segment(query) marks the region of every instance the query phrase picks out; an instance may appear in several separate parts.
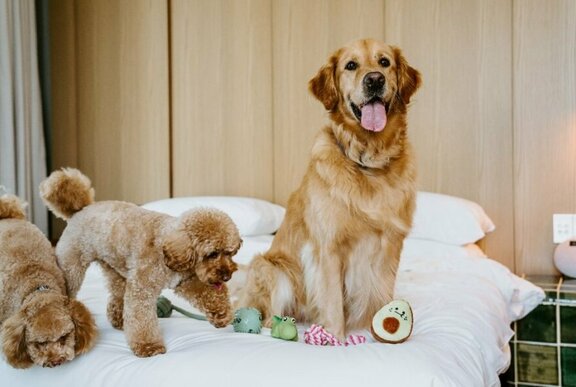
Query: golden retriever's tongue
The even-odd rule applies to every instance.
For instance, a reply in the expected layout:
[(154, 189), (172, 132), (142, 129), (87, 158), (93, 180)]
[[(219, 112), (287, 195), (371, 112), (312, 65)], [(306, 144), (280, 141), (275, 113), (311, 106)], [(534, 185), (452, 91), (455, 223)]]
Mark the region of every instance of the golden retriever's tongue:
[(379, 102), (374, 102), (364, 105), (361, 109), (361, 126), (365, 129), (370, 131), (379, 132), (383, 130), (385, 126), (387, 121), (387, 117), (385, 108), (383, 104)]

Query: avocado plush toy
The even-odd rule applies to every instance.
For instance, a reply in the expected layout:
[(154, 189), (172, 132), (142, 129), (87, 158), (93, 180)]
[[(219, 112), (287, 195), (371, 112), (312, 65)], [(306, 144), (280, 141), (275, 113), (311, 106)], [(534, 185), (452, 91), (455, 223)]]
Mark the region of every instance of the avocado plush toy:
[(413, 326), (413, 317), (412, 310), (408, 302), (401, 300), (394, 300), (383, 307), (375, 314), (372, 321), (371, 330), (373, 337), (377, 340), (381, 342), (394, 344), (404, 342), (411, 335)]

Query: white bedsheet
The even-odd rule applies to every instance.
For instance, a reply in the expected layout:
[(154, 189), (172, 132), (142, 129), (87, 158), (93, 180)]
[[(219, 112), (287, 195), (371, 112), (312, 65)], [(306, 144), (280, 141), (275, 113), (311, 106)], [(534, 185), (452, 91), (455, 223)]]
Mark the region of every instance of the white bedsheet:
[[(107, 294), (104, 281), (97, 265), (91, 265), (79, 296), (94, 314), (101, 334), (93, 350), (69, 363), (53, 369), (36, 367), (26, 370), (15, 370), (0, 360), (0, 386), (60, 386), (261, 386), (265, 387), (326, 386), (499, 386), (497, 374), (507, 368), (509, 361), (508, 341), (512, 334), (509, 322), (521, 317), (537, 305), (543, 295), (540, 289), (513, 275), (505, 267), (487, 258), (476, 246), (460, 247), (443, 245), (437, 242), (408, 240), (405, 245), (396, 287), (396, 298), (408, 299), (413, 309), (415, 322), (412, 336), (404, 343), (395, 345), (376, 343), (368, 332), (361, 332), (369, 339), (367, 344), (347, 347), (316, 347), (302, 343), (303, 333), (307, 326), (300, 325), (300, 342), (288, 342), (272, 338), (268, 328), (259, 335), (234, 333), (232, 327), (217, 329), (205, 322), (188, 319), (175, 312), (171, 318), (160, 320), (168, 353), (143, 360), (133, 355), (126, 343), (123, 333), (112, 328), (105, 317)], [(255, 252), (265, 251), (271, 240), (270, 236), (246, 238), (244, 244), (237, 257), (238, 262), (247, 263)], [(165, 291), (174, 304), (190, 309), (186, 302)]]

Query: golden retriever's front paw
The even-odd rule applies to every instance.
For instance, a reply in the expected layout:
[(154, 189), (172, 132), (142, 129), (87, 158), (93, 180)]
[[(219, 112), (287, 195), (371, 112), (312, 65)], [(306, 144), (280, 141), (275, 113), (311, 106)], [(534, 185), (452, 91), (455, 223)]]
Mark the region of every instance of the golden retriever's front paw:
[(272, 328), (272, 317), (270, 317), (263, 320), (263, 327), (270, 328)]
[(230, 307), (223, 311), (214, 312), (210, 312), (206, 314), (208, 320), (211, 324), (217, 328), (222, 328), (230, 324), (234, 317)]
[(157, 355), (166, 353), (166, 347), (161, 343), (132, 343), (131, 348), (134, 354), (139, 357), (149, 357)]
[(332, 327), (328, 325), (327, 324), (324, 328), (335, 337), (342, 342), (346, 342), (345, 330), (344, 328)]

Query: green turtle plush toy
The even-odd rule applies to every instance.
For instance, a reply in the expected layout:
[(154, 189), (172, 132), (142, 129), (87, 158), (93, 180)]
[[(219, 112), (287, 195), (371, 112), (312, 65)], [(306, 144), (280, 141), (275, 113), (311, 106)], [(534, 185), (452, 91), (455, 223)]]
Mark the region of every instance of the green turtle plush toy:
[(271, 334), (272, 337), (290, 341), (298, 341), (298, 331), (296, 326), (296, 322), (295, 318), (287, 316), (280, 317), (275, 315), (274, 317), (273, 315)]

